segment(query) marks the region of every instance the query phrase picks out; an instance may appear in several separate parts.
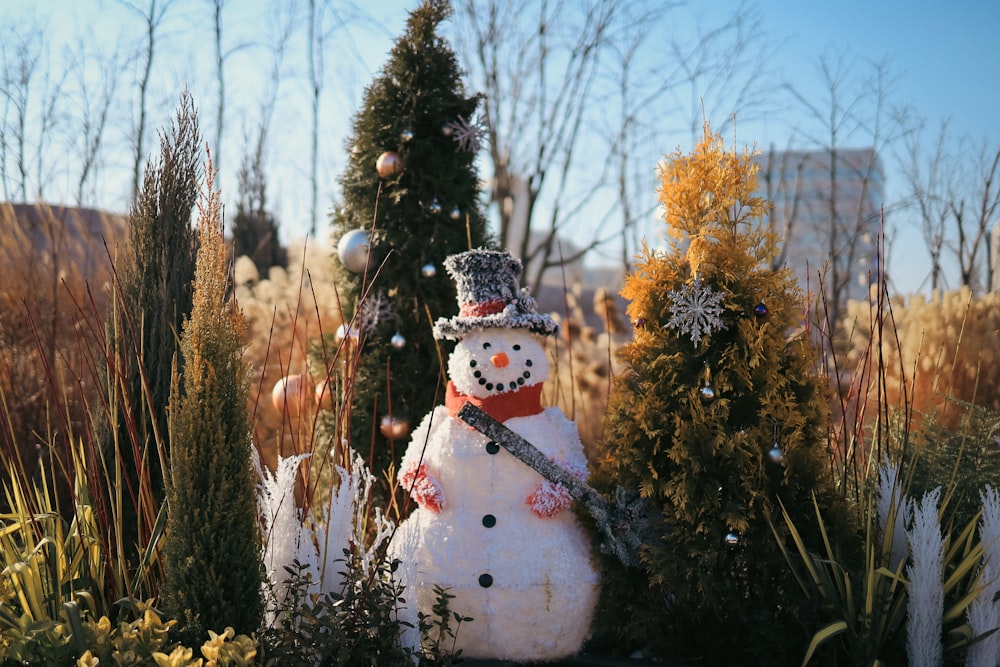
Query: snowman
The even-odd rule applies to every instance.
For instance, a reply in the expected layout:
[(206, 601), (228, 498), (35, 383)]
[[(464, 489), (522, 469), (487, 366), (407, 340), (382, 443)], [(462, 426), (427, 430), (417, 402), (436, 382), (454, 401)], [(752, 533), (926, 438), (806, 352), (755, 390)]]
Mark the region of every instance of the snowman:
[(456, 642), (464, 657), (521, 661), (550, 661), (577, 653), (587, 637), (599, 590), (599, 577), (591, 562), (590, 542), (570, 507), (572, 499), (564, 488), (549, 481), (455, 416), (465, 402), (472, 402), (537, 447), (554, 462), (584, 480), (589, 472), (576, 426), (556, 407), (542, 408), (541, 389), (550, 369), (542, 338), (558, 332), (553, 318), (536, 312), (535, 300), (519, 287), (521, 263), (506, 252), (475, 250), (449, 257), (444, 264), (457, 285), (460, 315), (436, 321), (434, 337), (458, 341), (447, 365), (449, 377), (444, 405), (435, 407), (414, 431), (400, 468), (399, 480), (419, 506), (398, 530), (394, 544), (408, 544), (406, 556), (415, 562), (417, 599), (420, 610), (428, 614), (436, 600), (434, 588), (439, 585), (451, 595), (450, 610), (475, 619), (460, 626)]

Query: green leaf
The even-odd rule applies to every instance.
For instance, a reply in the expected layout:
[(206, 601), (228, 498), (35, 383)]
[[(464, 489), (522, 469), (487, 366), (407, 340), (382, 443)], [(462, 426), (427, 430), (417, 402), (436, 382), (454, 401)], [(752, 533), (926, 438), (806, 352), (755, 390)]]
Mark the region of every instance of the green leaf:
[(813, 635), (802, 663), (802, 667), (809, 663), (818, 647), (833, 637), (848, 631), (848, 623), (842, 619), (831, 623), (823, 627)]

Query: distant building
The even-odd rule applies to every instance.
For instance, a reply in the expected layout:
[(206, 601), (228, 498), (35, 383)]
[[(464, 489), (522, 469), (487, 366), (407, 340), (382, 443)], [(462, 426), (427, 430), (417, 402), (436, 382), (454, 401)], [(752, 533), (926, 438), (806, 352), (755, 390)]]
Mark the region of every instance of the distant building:
[(775, 263), (792, 268), (803, 287), (818, 293), (821, 272), (828, 295), (832, 293), (832, 277), (837, 274), (841, 299), (866, 299), (870, 285), (878, 283), (883, 278), (878, 249), (882, 226), (881, 218), (885, 181), (882, 165), (874, 148), (804, 151), (767, 151), (756, 158), (759, 167), (759, 193), (771, 202), (772, 210), (767, 219), (783, 237), (783, 250)]

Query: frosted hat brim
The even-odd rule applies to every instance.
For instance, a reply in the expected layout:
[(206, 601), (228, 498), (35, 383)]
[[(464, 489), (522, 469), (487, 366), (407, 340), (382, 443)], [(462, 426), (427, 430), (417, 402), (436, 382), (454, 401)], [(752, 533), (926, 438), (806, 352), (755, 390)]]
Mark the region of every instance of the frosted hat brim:
[(550, 315), (520, 310), (518, 301), (509, 304), (499, 313), (481, 316), (459, 316), (438, 319), (433, 328), (434, 337), (440, 339), (457, 340), (471, 332), (489, 328), (522, 329), (527, 329), (533, 333), (545, 336), (553, 335), (558, 332), (558, 325)]

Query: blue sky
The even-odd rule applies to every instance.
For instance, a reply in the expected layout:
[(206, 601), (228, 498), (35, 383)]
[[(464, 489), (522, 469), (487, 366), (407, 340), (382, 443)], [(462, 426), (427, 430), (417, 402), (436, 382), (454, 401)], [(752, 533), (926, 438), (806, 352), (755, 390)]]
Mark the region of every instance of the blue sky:
[[(705, 23), (730, 14), (742, 4), (755, 5), (759, 11), (765, 36), (774, 49), (770, 65), (777, 75), (809, 94), (821, 96), (816, 69), (821, 55), (832, 50), (877, 61), (887, 59), (897, 79), (890, 97), (893, 104), (910, 105), (928, 123), (927, 141), (933, 141), (941, 122), (948, 119), (953, 134), (1000, 146), (1000, 57), (996, 48), (1000, 31), (1000, 0), (955, 0), (949, 3), (924, 0), (760, 0), (754, 4), (732, 0), (693, 0), (691, 12)], [(418, 0), (381, 0), (366, 8), (375, 23), (353, 32), (350, 49), (362, 58), (365, 65), (329, 63), (335, 80), (329, 84), (325, 117), (342, 129), (331, 133), (321, 159), (321, 168), (331, 186), (320, 193), (325, 210), (332, 198), (331, 189), (345, 158), (342, 143), (363, 88), (383, 64), (395, 38), (402, 33), (408, 11)], [(0, 0), (0, 23), (34, 12), (52, 32), (67, 34), (84, 26), (98, 36), (98, 42), (110, 44), (122, 24), (136, 19), (117, 0)], [(190, 82), (197, 101), (210, 108), (213, 92), (209, 61), (176, 49), (156, 62), (169, 84), (160, 104), (168, 114), (176, 99), (171, 84)], [(807, 122), (791, 107), (760, 122), (737, 120), (737, 142), (780, 147), (787, 145), (793, 128)], [(898, 219), (893, 252), (908, 259), (895, 274), (899, 291), (919, 290), (926, 268), (910, 259), (923, 253), (919, 233), (904, 219)], [(297, 236), (296, 220), (302, 221), (301, 198), (292, 194), (295, 179), (302, 179), (301, 156), (286, 174), (274, 174), (275, 203), (288, 209), (280, 218), (290, 229), (289, 236)], [(306, 154), (301, 139), (292, 133), (303, 127), (306, 100), (290, 87), (285, 94), (294, 115), (276, 128), (273, 141), (297, 156)], [(177, 36), (206, 19), (207, 3), (202, 0), (180, 0), (168, 29)], [(234, 61), (235, 74), (251, 76), (267, 69), (259, 60)], [(229, 0), (229, 7), (249, 8), (280, 5), (279, 0)], [(902, 186), (902, 177), (890, 168), (887, 178), (887, 198), (893, 199)], [(243, 129), (233, 122), (227, 130), (234, 142)], [(664, 155), (677, 147), (676, 140), (659, 148)], [(104, 206), (119, 209), (126, 204), (119, 199)], [(200, 67), (202, 82), (188, 81)], [(234, 189), (223, 173), (223, 189)], [(246, 30), (261, 30), (258, 23), (244, 26)], [(256, 102), (243, 102), (250, 114)], [(163, 125), (163, 117), (152, 120), (155, 127)], [(230, 26), (238, 31), (238, 17)]]

